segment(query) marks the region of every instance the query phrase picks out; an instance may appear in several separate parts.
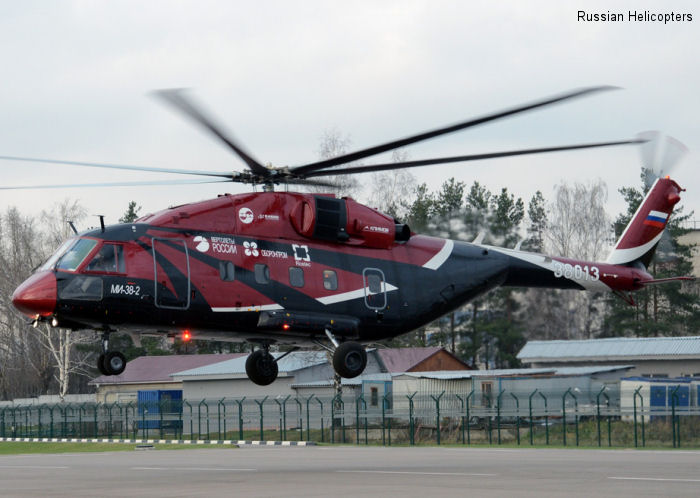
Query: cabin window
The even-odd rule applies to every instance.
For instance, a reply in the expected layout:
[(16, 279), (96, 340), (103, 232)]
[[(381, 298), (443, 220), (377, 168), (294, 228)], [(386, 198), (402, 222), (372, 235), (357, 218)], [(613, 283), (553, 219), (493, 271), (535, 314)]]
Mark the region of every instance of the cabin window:
[(291, 286), (296, 287), (304, 287), (304, 273), (302, 268), (298, 267), (289, 267), (289, 277)]
[(118, 273), (125, 273), (125, 267), (123, 245), (117, 244), (105, 243), (91, 260), (86, 268), (86, 271), (95, 272)]
[(376, 274), (367, 274), (367, 281), (370, 293), (374, 294), (378, 294), (382, 292), (382, 281), (380, 276)]
[(264, 264), (255, 264), (254, 269), (255, 279), (256, 283), (261, 284), (268, 284), (270, 280), (270, 271), (268, 265)]
[(233, 263), (229, 261), (219, 261), (219, 267), (220, 277), (222, 281), (235, 281), (235, 267)]
[(77, 269), (87, 256), (97, 244), (97, 240), (87, 239), (78, 239), (75, 243), (60, 259), (56, 265), (56, 269), (61, 270), (73, 271)]
[(331, 270), (323, 270), (323, 285), (324, 289), (329, 290), (337, 290), (338, 284), (337, 275), (335, 271)]

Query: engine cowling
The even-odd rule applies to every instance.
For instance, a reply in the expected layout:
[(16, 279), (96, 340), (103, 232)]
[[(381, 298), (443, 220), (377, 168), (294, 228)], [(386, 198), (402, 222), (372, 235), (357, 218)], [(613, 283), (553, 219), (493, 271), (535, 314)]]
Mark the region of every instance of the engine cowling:
[(331, 196), (316, 195), (307, 197), (301, 200), (290, 215), (292, 224), (297, 232), (305, 237), (373, 248), (390, 248), (397, 240), (404, 241), (410, 237), (410, 231), (406, 225), (397, 225), (394, 219), (359, 203), (350, 198), (337, 199)]

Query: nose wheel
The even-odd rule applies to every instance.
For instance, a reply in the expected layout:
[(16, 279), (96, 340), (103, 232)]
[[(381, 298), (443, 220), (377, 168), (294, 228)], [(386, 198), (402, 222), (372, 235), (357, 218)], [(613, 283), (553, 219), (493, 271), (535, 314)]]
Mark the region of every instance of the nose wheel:
[(97, 367), (101, 374), (106, 376), (119, 375), (125, 370), (127, 361), (124, 355), (118, 351), (109, 351), (108, 348), (109, 342), (108, 333), (104, 333), (102, 339), (103, 351), (99, 356), (97, 360)]
[(361, 375), (365, 368), (367, 363), (367, 354), (365, 348), (360, 344), (356, 342), (342, 342), (335, 350), (333, 354), (333, 366), (336, 372), (343, 378), (353, 378)]

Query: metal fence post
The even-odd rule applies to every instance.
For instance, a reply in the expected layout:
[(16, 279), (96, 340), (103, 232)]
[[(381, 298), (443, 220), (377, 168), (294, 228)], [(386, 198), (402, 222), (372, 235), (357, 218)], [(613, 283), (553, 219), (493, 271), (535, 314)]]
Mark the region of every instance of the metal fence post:
[(93, 406), (94, 424), (93, 433), (93, 437), (96, 438), (98, 437), (98, 412), (100, 404), (96, 402)]
[(543, 398), (544, 405), (545, 421), (545, 439), (546, 445), (549, 445), (549, 435), (548, 412), (548, 401), (546, 396), (541, 391), (537, 393)]
[(320, 419), (321, 425), (320, 423), (321, 431), (321, 442), (324, 442), (325, 438), (324, 431), (323, 410), (323, 403), (321, 399), (320, 398), (316, 398), (316, 399), (320, 406)]
[(532, 399), (538, 391), (537, 387), (529, 396), (528, 399), (529, 424), (529, 437), (531, 446), (534, 445), (534, 437), (533, 433), (534, 431), (534, 426), (532, 408)]
[(678, 406), (678, 396), (677, 392), (680, 388), (680, 384), (673, 389), (671, 393), (672, 411), (672, 425), (673, 447), (675, 448), (680, 447), (680, 435), (679, 420), (677, 420), (676, 409), (677, 404)]
[(460, 402), (460, 418), (461, 422), (460, 424), (462, 444), (466, 444), (465, 433), (465, 414), (464, 416), (465, 404), (464, 400), (459, 394), (455, 394), (455, 396)]
[(409, 440), (411, 445), (415, 445), (415, 432), (414, 409), (414, 404), (413, 399), (417, 392), (417, 391), (410, 395), (406, 395), (409, 401)]
[[(306, 441), (310, 441), (310, 406), (309, 404), (311, 400), (314, 396), (314, 394), (312, 394), (307, 398), (305, 399), (306, 403), (306, 407), (307, 429), (307, 434)], [(303, 432), (302, 430), (301, 439), (303, 439)]]
[(260, 440), (263, 441), (265, 440), (264, 435), (264, 410), (263, 412), (265, 402), (268, 398), (268, 396), (265, 396), (261, 401), (255, 400), (256, 404), (258, 404), (259, 408), (260, 418)]
[(474, 394), (474, 388), (472, 385), (472, 388), (469, 394), (467, 395), (466, 400), (466, 409), (465, 407), (466, 414), (467, 436), (467, 444), (471, 444), (470, 431), (470, 401)]
[(388, 437), (387, 442), (390, 447), (392, 443), (391, 434), (392, 427), (393, 411), (393, 405), (390, 404), (390, 398), (394, 394), (390, 392), (385, 394), (382, 398), (383, 405), (390, 409), (392, 413), (388, 418)]
[(509, 393), (516, 403), (516, 428), (517, 444), (519, 445), (521, 444), (520, 437), (520, 421), (519, 404), (519, 400), (517, 397), (514, 393)]
[[(54, 414), (53, 412), (56, 405), (55, 405), (48, 407), (50, 419), (49, 437), (52, 438), (54, 437)], [(4, 435), (4, 411), (3, 413), (3, 437)]]
[(574, 401), (575, 426), (576, 442), (576, 446), (580, 445), (579, 444), (579, 439), (578, 416), (578, 405), (576, 396), (572, 393), (571, 388), (568, 388), (562, 397), (562, 407), (563, 445), (566, 446), (566, 399), (567, 395), (571, 396)]
[(243, 398), (239, 400), (235, 400), (238, 405), (238, 409), (239, 429), (239, 440), (243, 440), (244, 438), (243, 427), (243, 401), (247, 398), (244, 396)]
[[(639, 392), (643, 386), (639, 386), (633, 393), (633, 417), (634, 439), (634, 444), (635, 448), (638, 447), (637, 411), (637, 396), (642, 397)], [(643, 404), (643, 399), (642, 402)]]
[(356, 398), (355, 402), (356, 406), (356, 444), (359, 445), (360, 443), (360, 402), (363, 405), (365, 424), (364, 423), (365, 441), (365, 445), (369, 444), (368, 443), (368, 439), (367, 416), (367, 407), (366, 402), (364, 399), (364, 394), (360, 392), (360, 395)]
[(222, 415), (222, 407), (223, 409), (223, 432), (224, 436), (223, 439), (226, 439), (226, 410), (224, 400), (225, 402), (225, 396), (218, 401), (217, 406), (217, 416), (218, 422), (217, 426), (218, 432), (218, 439), (222, 441), (221, 431), (222, 423), (221, 413)]
[(608, 409), (608, 414), (607, 418), (608, 426), (608, 431), (609, 441), (608, 439), (609, 446), (611, 446), (610, 435), (610, 417), (609, 413), (610, 399), (606, 392), (607, 388), (606, 386), (603, 386), (599, 392), (596, 397), (597, 413), (597, 429), (598, 447), (602, 446), (601, 439), (600, 421), (601, 417), (600, 402), (600, 395), (604, 396), (606, 399), (606, 405)]
[(501, 443), (501, 398), (504, 393), (505, 393), (505, 389), (504, 389), (499, 392), (499, 393), (497, 397), (497, 439), (499, 446)]
[(440, 411), (440, 400), (445, 393), (444, 389), (439, 396), (435, 397), (434, 395), (430, 395), (435, 402), (436, 406), (436, 442), (439, 446), (441, 444)]
[[(295, 401), (297, 405), (298, 416), (299, 430), (299, 441), (302, 441), (304, 432), (303, 427), (303, 407), (301, 402), (298, 397), (295, 400)], [(286, 428), (285, 431), (286, 433)]]

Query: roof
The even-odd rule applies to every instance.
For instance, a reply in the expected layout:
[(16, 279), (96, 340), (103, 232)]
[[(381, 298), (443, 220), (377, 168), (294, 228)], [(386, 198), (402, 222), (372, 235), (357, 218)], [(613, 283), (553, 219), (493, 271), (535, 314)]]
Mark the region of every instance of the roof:
[(518, 359), (527, 362), (550, 361), (573, 361), (585, 359), (591, 359), (603, 361), (614, 359), (626, 361), (631, 358), (646, 359), (666, 358), (671, 359), (700, 358), (700, 336), (686, 337), (632, 338), (614, 338), (582, 340), (528, 341), (521, 351), (517, 355)]
[(388, 373), (409, 371), (425, 360), (442, 351), (452, 356), (467, 367), (467, 365), (442, 347), (413, 347), (409, 348), (377, 349), (376, 351)]
[(416, 372), (407, 372), (399, 375), (404, 375), (416, 378), (425, 378), (441, 380), (456, 380), (485, 377), (490, 378), (518, 377), (539, 376), (580, 376), (591, 375), (635, 368), (631, 365), (615, 365), (611, 366), (577, 367), (526, 368), (512, 369), (476, 370), (452, 371)]
[[(247, 359), (247, 354), (242, 357), (236, 358), (192, 369), (173, 372), (170, 377), (186, 377), (209, 376), (224, 376), (246, 374), (245, 367), (245, 363)], [(277, 362), (280, 373), (292, 372), (313, 366), (327, 363), (328, 359), (325, 352), (307, 351), (296, 351), (290, 353)], [(281, 357), (284, 353), (277, 353), (270, 353), (276, 358)]]
[(185, 370), (246, 356), (246, 353), (232, 353), (230, 354), (206, 354), (184, 355), (142, 356), (130, 361), (122, 374), (115, 376), (100, 376), (92, 380), (88, 384), (128, 384), (162, 382), (172, 382), (171, 373)]

